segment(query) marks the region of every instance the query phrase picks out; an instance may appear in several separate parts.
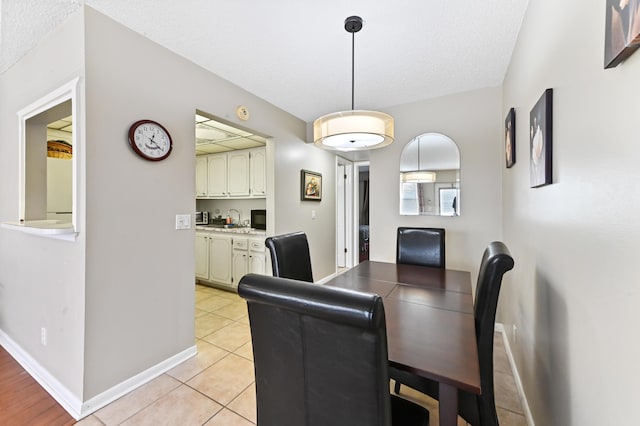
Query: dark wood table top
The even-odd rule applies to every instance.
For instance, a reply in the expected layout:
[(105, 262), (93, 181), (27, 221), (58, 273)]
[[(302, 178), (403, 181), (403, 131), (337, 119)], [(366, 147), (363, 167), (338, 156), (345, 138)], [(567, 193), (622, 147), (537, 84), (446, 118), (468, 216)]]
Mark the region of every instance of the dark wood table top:
[(328, 281), (326, 285), (379, 294), (384, 300), (386, 319), (389, 359), (394, 366), (411, 371), (444, 384), (480, 394), (480, 381), (470, 276), (469, 272), (401, 264), (367, 261)]

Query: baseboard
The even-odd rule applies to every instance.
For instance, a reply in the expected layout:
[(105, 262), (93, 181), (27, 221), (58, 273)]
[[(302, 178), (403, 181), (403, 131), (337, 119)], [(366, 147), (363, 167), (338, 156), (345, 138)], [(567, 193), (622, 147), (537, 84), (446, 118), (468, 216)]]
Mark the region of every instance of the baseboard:
[(504, 325), (500, 323), (495, 323), (495, 331), (501, 333), (505, 348), (515, 382), (522, 406), (525, 418), (529, 426), (535, 426), (535, 423), (533, 419), (519, 374), (517, 367), (514, 360), (513, 354), (511, 350), (509, 341), (507, 337)]
[(197, 349), (195, 345), (179, 353), (126, 380), (83, 403), (81, 411), (81, 418), (85, 417), (114, 401), (124, 395), (130, 392), (161, 375), (167, 371), (197, 354)]
[(13, 358), (76, 420), (83, 418), (159, 376), (179, 364), (196, 355), (198, 349), (194, 345), (130, 378), (122, 382), (94, 397), (84, 403), (52, 375), (4, 332), (0, 329), (0, 343)]
[(29, 374), (43, 388), (76, 420), (81, 418), (82, 403), (80, 399), (69, 390), (46, 369), (41, 365), (19, 345), (2, 330), (0, 330), (0, 344)]
[(326, 283), (337, 276), (337, 273), (333, 273), (317, 281), (314, 282), (317, 284), (324, 284)]

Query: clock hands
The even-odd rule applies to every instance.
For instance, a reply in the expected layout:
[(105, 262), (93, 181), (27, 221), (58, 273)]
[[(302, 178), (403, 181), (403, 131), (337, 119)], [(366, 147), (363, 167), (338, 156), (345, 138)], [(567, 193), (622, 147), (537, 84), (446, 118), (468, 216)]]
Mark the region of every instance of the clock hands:
[(145, 143), (145, 146), (149, 149), (157, 150), (161, 150), (162, 149), (154, 139), (155, 138), (155, 134), (154, 133), (150, 139), (147, 135), (143, 135), (154, 145), (152, 146), (147, 143)]

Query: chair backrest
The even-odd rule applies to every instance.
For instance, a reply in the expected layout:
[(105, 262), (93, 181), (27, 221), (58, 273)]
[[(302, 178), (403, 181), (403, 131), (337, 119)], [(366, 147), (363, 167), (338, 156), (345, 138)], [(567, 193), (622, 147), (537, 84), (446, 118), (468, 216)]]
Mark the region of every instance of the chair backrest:
[(498, 424), (495, 409), (493, 372), (493, 346), (495, 319), (497, 306), (503, 275), (514, 267), (514, 261), (506, 245), (501, 242), (491, 242), (484, 252), (480, 267), (476, 289), (474, 307), (475, 324), (479, 359), (482, 393), (478, 398), (478, 406), (481, 424), (485, 425)]
[(445, 268), (445, 230), (441, 228), (417, 228), (399, 227), (397, 231), (397, 241), (396, 262), (402, 264), (408, 264), (437, 267), (441, 268)]
[(270, 252), (272, 265), (273, 276), (311, 282), (313, 282), (313, 278), (308, 241), (305, 232), (298, 232), (294, 233), (286, 234), (266, 238), (265, 243)]
[(385, 314), (381, 296), (281, 278), (248, 274), (239, 281), (238, 294), (247, 300), (253, 347), (257, 402), (257, 425), (314, 426), (337, 425), (351, 426), (390, 425), (391, 419)]

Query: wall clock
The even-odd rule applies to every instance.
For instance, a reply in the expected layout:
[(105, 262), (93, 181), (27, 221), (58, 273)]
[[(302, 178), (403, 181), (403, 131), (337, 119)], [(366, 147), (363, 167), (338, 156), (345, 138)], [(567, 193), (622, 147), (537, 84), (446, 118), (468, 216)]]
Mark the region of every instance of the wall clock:
[(172, 150), (172, 140), (170, 134), (163, 126), (156, 122), (151, 120), (139, 120), (131, 125), (128, 135), (129, 142), (134, 152), (143, 158), (150, 161), (159, 161), (168, 157)]

